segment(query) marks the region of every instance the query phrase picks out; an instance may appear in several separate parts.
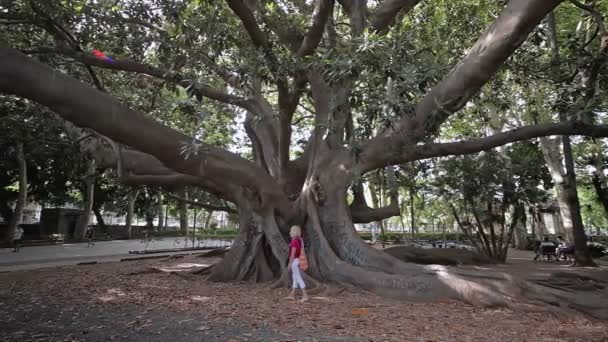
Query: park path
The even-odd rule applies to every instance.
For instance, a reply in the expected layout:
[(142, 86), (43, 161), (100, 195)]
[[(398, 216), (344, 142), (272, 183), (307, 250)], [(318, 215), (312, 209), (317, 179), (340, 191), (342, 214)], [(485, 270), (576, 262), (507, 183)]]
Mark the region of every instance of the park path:
[[(107, 262), (118, 261), (124, 258), (135, 256), (128, 251), (142, 251), (146, 248), (146, 244), (140, 240), (113, 240), (109, 241), (96, 241), (94, 246), (88, 248), (87, 243), (67, 243), (55, 245), (33, 246), (27, 246), (22, 248), (20, 252), (14, 254), (11, 249), (0, 249), (0, 272), (19, 270), (35, 269), (39, 268), (72, 265), (83, 262)], [(184, 248), (185, 244), (183, 238), (172, 238), (153, 239), (147, 245), (147, 250)], [(204, 246), (214, 247), (214, 241), (205, 241)], [(177, 253), (163, 253), (157, 255), (168, 255)], [(191, 242), (186, 246), (191, 248)]]

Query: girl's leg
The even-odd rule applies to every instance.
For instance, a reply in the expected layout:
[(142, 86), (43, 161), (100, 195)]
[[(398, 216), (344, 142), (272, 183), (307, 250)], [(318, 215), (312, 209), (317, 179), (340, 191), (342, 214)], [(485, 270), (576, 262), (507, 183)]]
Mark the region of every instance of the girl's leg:
[(294, 268), (294, 266), (295, 260), (287, 267), (290, 267), (292, 271), (291, 273), (292, 279), (292, 289), (290, 295), (287, 296), (287, 299), (295, 299), (295, 292), (297, 288), (297, 281), (293, 270)]
[(296, 259), (292, 262), (292, 272), (294, 280), (293, 284), (293, 288), (294, 290), (299, 286), (300, 289), (302, 289), (303, 295), (302, 300), (300, 301), (304, 301), (308, 300), (308, 297), (305, 289), (306, 287), (299, 268), (299, 261), (300, 260)]

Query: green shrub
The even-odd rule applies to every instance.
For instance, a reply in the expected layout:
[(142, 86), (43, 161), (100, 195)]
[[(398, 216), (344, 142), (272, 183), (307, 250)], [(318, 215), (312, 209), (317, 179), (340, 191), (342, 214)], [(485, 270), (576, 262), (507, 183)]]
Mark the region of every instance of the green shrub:
[(608, 255), (608, 249), (607, 245), (601, 243), (595, 242), (593, 243), (588, 245), (589, 250), (591, 254), (592, 258), (600, 258), (604, 256)]

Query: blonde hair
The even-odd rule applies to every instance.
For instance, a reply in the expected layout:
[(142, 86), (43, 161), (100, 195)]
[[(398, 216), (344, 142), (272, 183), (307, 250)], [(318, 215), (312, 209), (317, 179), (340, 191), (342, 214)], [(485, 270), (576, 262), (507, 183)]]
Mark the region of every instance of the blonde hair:
[(293, 227), (292, 225), (290, 232), (290, 236), (293, 238), (297, 237), (301, 237), (301, 228), (299, 226), (295, 225)]

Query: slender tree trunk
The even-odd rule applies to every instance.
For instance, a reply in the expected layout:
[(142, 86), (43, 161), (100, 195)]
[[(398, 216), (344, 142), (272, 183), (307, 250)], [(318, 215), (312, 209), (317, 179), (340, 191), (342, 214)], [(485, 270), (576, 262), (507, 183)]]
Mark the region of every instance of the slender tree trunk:
[(180, 231), (185, 234), (186, 237), (188, 237), (188, 233), (189, 229), (188, 224), (188, 206), (186, 202), (185, 203), (185, 199), (187, 199), (187, 192), (184, 188), (180, 189), (178, 193), (179, 197), (183, 199), (178, 201), (179, 220), (180, 224)]
[(96, 218), (98, 225), (100, 228), (102, 232), (107, 233), (108, 231), (108, 229), (103, 218), (103, 216), (98, 205), (94, 205), (93, 208), (93, 212)]
[[(379, 191), (380, 186), (377, 188), (375, 183), (371, 180), (369, 180), (368, 183), (369, 188), (372, 200), (372, 204), (374, 208), (380, 208), (382, 205), (379, 199), (379, 197), (377, 191)], [(381, 219), (380, 221), (376, 221), (377, 226), (380, 228), (380, 240), (381, 242), (382, 248), (385, 248), (385, 243), (386, 237), (383, 222)], [(375, 177), (377, 182), (378, 181), (379, 181), (377, 177)]]
[(531, 216), (531, 233), (534, 241), (535, 240), (539, 239), (536, 232), (536, 224), (537, 218), (535, 205), (532, 205), (530, 208), (531, 211), (529, 212)]
[(8, 231), (6, 236), (6, 240), (8, 243), (12, 243), (15, 232), (17, 228), (22, 222), (24, 209), (27, 204), (28, 185), (27, 184), (27, 164), (24, 149), (24, 144), (21, 142), (16, 142), (16, 158), (19, 170), (19, 190), (17, 200), (13, 214), (8, 224)]
[(399, 217), (401, 225), (403, 240), (404, 238), (404, 243), (407, 238), (407, 236), (405, 228), (405, 223), (403, 218), (403, 214), (405, 211), (405, 200), (403, 200), (401, 204), (402, 205), (399, 205), (400, 210)]
[(128, 233), (128, 239), (132, 239), (132, 224), (134, 212), (135, 202), (138, 196), (139, 192), (139, 190), (135, 190), (131, 188), (128, 193), (128, 203), (126, 218), (126, 229)]
[(558, 200), (560, 204), (560, 210), (566, 231), (572, 236), (575, 248), (575, 265), (580, 266), (596, 266), (592, 258), (587, 245), (587, 238), (584, 229), (575, 181), (574, 179), (571, 179), (565, 184), (558, 185)]
[(473, 232), (467, 226), (466, 228), (460, 219), (456, 207), (451, 204), (450, 203), (451, 210), (452, 208), (452, 213), (457, 224), (466, 237), (471, 243), (475, 249), (478, 253), (483, 253), (483, 250), (478, 243), (478, 241), (473, 234)]
[(415, 211), (414, 198), (415, 200), (414, 188), (410, 187), (409, 191), (410, 203), (410, 210), (411, 226), (411, 230), (412, 240), (414, 241), (416, 237), (415, 233), (416, 227), (415, 229), (416, 220)]
[(525, 210), (522, 214), (523, 218), (519, 221), (520, 223), (515, 226), (514, 233), (514, 247), (519, 250), (524, 250), (526, 249), (528, 244), (527, 241), (527, 232), (526, 219)]
[(210, 223), (212, 218), (213, 212), (212, 210), (209, 210), (203, 226), (203, 229), (208, 230), (210, 227)]
[(168, 212), (169, 208), (169, 205), (165, 205), (164, 223), (164, 229), (167, 230), (168, 228), (168, 222), (169, 216)]
[(158, 223), (158, 231), (162, 231), (163, 229), (164, 217), (163, 198), (162, 194), (159, 190), (157, 197), (157, 201)]
[(79, 218), (77, 222), (75, 239), (84, 239), (85, 237), (86, 230), (90, 222), (91, 213), (93, 209), (94, 199), (94, 194), (95, 176), (96, 169), (94, 160), (90, 160), (88, 166), (87, 173), (84, 180), (85, 186), (83, 193), (83, 211)]
[[(563, 150), (563, 157), (565, 169), (562, 169), (562, 158), (558, 145), (548, 146), (549, 140), (545, 138), (541, 139), (541, 147), (549, 168), (551, 175), (556, 186), (556, 190), (562, 219), (564, 227), (570, 239), (574, 241), (575, 249), (575, 264), (581, 266), (595, 266), (587, 245), (587, 239), (584, 229), (576, 185), (576, 178), (570, 136), (561, 136), (561, 143)], [(557, 78), (561, 77), (559, 48), (558, 44), (557, 27), (554, 13), (550, 13), (547, 17), (548, 25), (549, 40), (552, 51), (552, 56), (554, 64), (554, 72)], [(557, 106), (560, 121), (564, 122), (568, 120), (566, 113), (570, 110), (561, 101)], [(584, 71), (582, 68), (579, 73)], [(587, 85), (589, 87), (596, 85)]]
[(494, 225), (495, 223), (494, 215), (493, 210), (493, 206), (490, 199), (487, 202), (487, 209), (489, 217), (489, 221), (487, 225), (489, 229), (492, 252), (495, 258), (499, 258), (497, 243), (497, 238)]
[(574, 172), (574, 164), (569, 139), (562, 139), (562, 143), (564, 150), (564, 158), (566, 170), (562, 170), (562, 158), (559, 149), (560, 145), (558, 141), (550, 140), (546, 138), (541, 138), (541, 149), (554, 183), (560, 210), (560, 214), (564, 228), (567, 233), (570, 240), (574, 242), (575, 248), (575, 264), (582, 266), (590, 266), (595, 265), (590, 255), (587, 245), (587, 240), (582, 219), (576, 184), (576, 180)]

